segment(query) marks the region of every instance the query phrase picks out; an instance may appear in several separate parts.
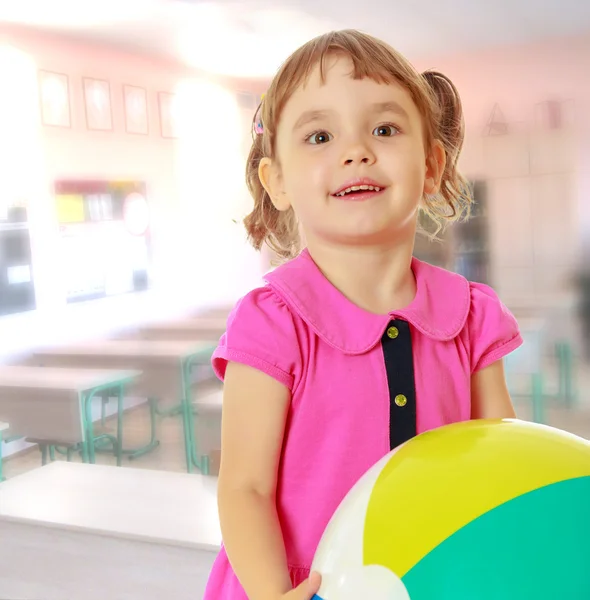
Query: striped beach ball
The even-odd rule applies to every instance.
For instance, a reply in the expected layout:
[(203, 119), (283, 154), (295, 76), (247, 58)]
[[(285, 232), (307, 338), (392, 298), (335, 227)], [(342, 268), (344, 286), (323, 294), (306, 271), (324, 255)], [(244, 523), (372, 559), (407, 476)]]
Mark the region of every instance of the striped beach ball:
[(367, 472), (345, 498), (331, 520), (318, 547), (312, 568), (322, 574), (322, 584), (316, 600), (522, 600), (590, 599), (590, 441), (550, 427), (516, 420), (474, 420), (445, 426), (419, 435), (390, 453)]

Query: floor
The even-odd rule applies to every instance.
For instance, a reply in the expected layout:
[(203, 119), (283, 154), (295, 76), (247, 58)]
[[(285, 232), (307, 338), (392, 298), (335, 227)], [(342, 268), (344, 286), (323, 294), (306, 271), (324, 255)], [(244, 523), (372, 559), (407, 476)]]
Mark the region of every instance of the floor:
[[(155, 450), (134, 460), (124, 459), (123, 465), (139, 468), (184, 472), (185, 468), (181, 417), (170, 417), (158, 418), (158, 438), (161, 444)], [(578, 384), (579, 396), (574, 409), (566, 409), (560, 401), (548, 402), (546, 408), (546, 422), (550, 425), (590, 439), (590, 367), (578, 369)], [(126, 448), (134, 448), (143, 445), (149, 438), (149, 414), (146, 406), (140, 406), (126, 413), (124, 421), (124, 439)], [(26, 452), (6, 459), (4, 463), (4, 474), (7, 479), (41, 466), (41, 453), (34, 448)], [(527, 420), (531, 418), (530, 403), (526, 397), (514, 399), (519, 418)], [(103, 464), (115, 464), (115, 458), (109, 454), (98, 454), (97, 462)], [(116, 422), (107, 420), (105, 429), (113, 431)], [(62, 456), (56, 455), (57, 460), (64, 460)], [(77, 456), (74, 460), (80, 460)]]

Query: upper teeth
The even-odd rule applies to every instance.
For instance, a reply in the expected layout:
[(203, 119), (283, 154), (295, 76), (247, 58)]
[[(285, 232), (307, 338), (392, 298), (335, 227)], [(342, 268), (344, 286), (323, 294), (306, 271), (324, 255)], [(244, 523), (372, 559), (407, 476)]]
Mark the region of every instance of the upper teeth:
[(345, 189), (341, 191), (336, 194), (338, 196), (342, 196), (350, 192), (362, 190), (381, 191), (381, 188), (376, 186), (368, 185), (361, 185), (359, 186), (352, 186)]

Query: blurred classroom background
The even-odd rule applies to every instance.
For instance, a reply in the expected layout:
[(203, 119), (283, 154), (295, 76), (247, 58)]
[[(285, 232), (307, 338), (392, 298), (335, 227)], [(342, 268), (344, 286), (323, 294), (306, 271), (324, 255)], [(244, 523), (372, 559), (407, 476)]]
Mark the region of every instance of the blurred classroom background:
[(219, 461), (220, 388), (207, 363), (234, 301), (258, 283), (272, 264), (269, 252), (257, 253), (247, 245), (241, 221), (252, 204), (243, 179), (252, 117), (274, 71), (290, 52), (309, 38), (333, 28), (356, 27), (381, 37), (406, 54), (419, 70), (434, 68), (450, 76), (460, 90), (465, 110), (466, 140), (460, 166), (474, 187), (477, 204), (471, 221), (450, 227), (438, 243), (421, 236), (416, 244), (416, 256), (493, 286), (520, 321), (526, 344), (505, 362), (518, 415), (590, 438), (590, 7), (578, 0), (546, 2), (536, 8), (523, 1), (485, 3), (414, 1), (403, 8), (380, 0), (345, 6), (332, 0), (289, 2), (154, 0), (4, 0), (0, 6), (0, 417), (3, 488), (47, 464), (121, 465), (136, 478), (138, 471), (215, 474)]

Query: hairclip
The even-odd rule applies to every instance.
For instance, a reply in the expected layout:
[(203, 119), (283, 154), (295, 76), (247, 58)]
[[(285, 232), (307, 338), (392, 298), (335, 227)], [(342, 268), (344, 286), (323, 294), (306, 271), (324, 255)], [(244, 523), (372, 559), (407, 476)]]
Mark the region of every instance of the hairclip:
[(266, 94), (261, 95), (260, 103), (255, 114), (253, 122), (253, 126), (254, 132), (258, 135), (264, 134), (264, 130), (261, 115), (262, 103)]

